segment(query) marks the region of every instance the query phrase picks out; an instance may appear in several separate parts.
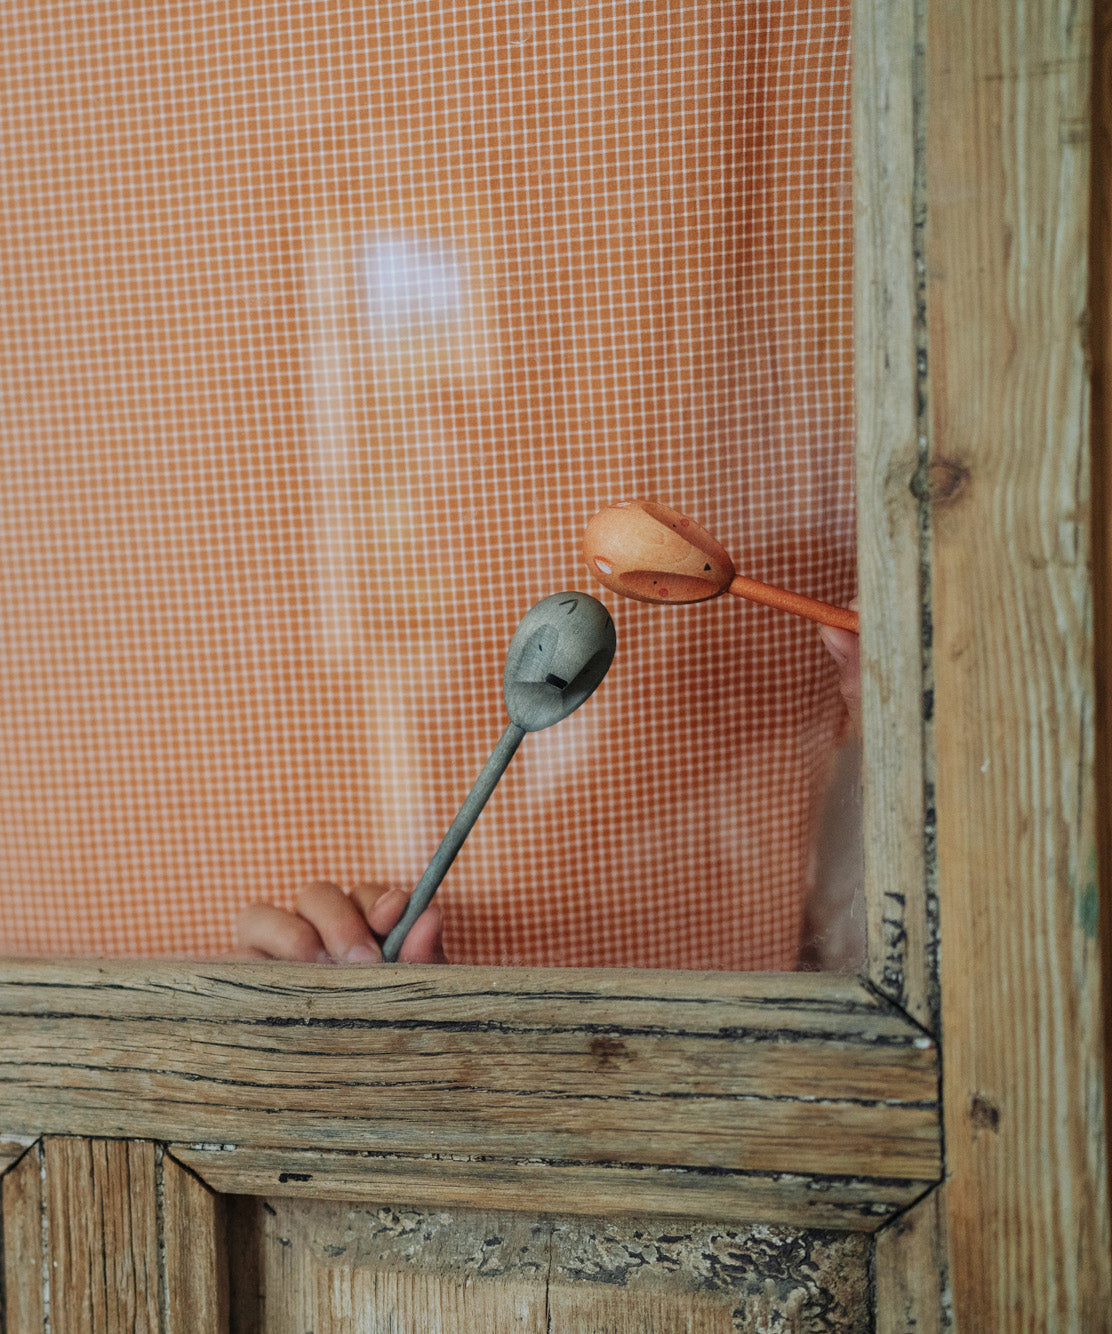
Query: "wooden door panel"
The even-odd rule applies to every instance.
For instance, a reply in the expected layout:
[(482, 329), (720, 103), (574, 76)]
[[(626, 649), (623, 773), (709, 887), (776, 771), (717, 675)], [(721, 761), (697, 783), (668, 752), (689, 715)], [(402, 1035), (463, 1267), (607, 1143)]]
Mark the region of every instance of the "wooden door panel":
[(51, 1136), (28, 1150), (3, 1181), (6, 1328), (16, 1334), (117, 1334), (221, 1334), (229, 1329), (246, 1334), (383, 1334), (387, 1331), (520, 1331), (621, 1334), (829, 1331), (852, 1334), (872, 1328), (870, 1273), (873, 1239), (866, 1233), (648, 1218), (590, 1218), (517, 1211), (423, 1209), (305, 1198), (220, 1198), (154, 1142)]
[(273, 1199), (252, 1201), (258, 1255), (260, 1328), (270, 1334), (377, 1334), (386, 1330), (489, 1331), (590, 1331), (594, 1334), (661, 1334), (807, 1330), (852, 1332), (871, 1328), (869, 1289), (871, 1238), (856, 1233), (819, 1232), (645, 1219), (611, 1220), (491, 1211), (419, 1210), (328, 1201)]

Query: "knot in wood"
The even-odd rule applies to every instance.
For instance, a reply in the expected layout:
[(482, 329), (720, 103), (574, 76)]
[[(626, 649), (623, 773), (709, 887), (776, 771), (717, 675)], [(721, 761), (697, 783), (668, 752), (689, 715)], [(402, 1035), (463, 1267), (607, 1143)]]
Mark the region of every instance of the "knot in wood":
[(954, 460), (938, 459), (931, 464), (928, 470), (927, 498), (933, 506), (944, 506), (953, 504), (965, 490), (971, 477), (970, 468)]

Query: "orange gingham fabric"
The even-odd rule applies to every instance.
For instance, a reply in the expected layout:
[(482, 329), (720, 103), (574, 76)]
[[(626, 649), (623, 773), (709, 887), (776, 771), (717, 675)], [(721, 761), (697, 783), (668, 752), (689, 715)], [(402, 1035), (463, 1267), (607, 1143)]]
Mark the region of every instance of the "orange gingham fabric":
[(747, 969), (794, 967), (811, 815), (841, 719), (834, 675), (811, 624), (730, 598), (681, 609), (626, 603), (593, 585), (577, 554), (583, 524), (606, 502), (644, 496), (680, 507), (719, 536), (743, 572), (838, 603), (854, 594), (848, 3), (336, 3), (10, 0), (0, 9), (3, 394), (0, 562), (0, 948), (7, 953), (212, 956), (232, 949), (236, 914), (259, 897), (288, 905), (309, 880), (416, 880), (503, 729), (502, 656), (522, 612), (542, 596), (573, 587), (599, 594), (617, 622), (618, 657), (600, 691), (572, 719), (526, 740), (441, 889), (449, 957), (469, 962)]

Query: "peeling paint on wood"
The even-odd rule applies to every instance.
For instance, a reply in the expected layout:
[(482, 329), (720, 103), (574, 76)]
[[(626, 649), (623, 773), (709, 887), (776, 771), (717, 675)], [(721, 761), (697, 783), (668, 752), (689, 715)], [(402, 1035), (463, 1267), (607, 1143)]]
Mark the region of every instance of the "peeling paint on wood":
[[(870, 1329), (870, 1239), (859, 1235), (769, 1227), (674, 1222), (662, 1227), (659, 1220), (604, 1221), (491, 1212), (426, 1211), (274, 1199), (256, 1213), (265, 1327), (283, 1334), (301, 1334), (315, 1309), (316, 1331), (384, 1329), (388, 1302), (401, 1328), (455, 1330), (607, 1331), (611, 1334), (649, 1334), (685, 1330), (787, 1334), (863, 1334)], [(334, 1313), (362, 1311), (351, 1323), (320, 1325), (320, 1297), (328, 1292)]]

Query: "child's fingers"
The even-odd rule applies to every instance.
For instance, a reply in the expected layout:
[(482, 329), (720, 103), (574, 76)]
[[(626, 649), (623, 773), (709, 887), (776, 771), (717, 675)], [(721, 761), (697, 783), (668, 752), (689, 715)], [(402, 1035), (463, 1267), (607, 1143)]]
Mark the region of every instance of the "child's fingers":
[[(366, 884), (357, 885), (350, 894), (331, 882), (315, 882), (299, 895), (296, 914), (265, 903), (254, 904), (241, 914), (236, 924), (236, 941), (241, 956), (250, 959), (279, 959), (288, 961), (357, 963), (381, 961), (381, 950), (377, 938), (384, 938), (399, 920), (408, 902), (408, 892), (397, 887)], [(439, 907), (431, 907), (416, 921), (403, 946), (400, 958), (409, 963), (447, 963), (442, 944), (442, 921)]]
[(823, 625), (819, 627), (820, 637), (841, 671), (851, 667), (855, 659), (859, 659), (859, 636), (852, 631)]
[(236, 938), (239, 948), (252, 958), (310, 962), (328, 962), (328, 955), (320, 935), (310, 922), (270, 904), (259, 903), (246, 909), (236, 921)]
[(408, 902), (408, 892), (400, 887), (381, 884), (363, 883), (355, 885), (351, 892), (352, 899), (359, 907), (371, 931), (381, 939), (388, 935), (402, 915)]
[[(385, 938), (401, 918), (409, 901), (409, 893), (400, 887), (377, 884), (359, 884), (352, 889), (352, 896), (360, 905), (371, 928), (379, 938)], [(416, 921), (407, 936), (399, 954), (399, 961), (413, 963), (447, 963), (442, 941), (442, 916), (439, 908), (434, 906), (427, 909)]]
[[(859, 727), (861, 712), (861, 675), (860, 642), (858, 634), (847, 630), (823, 625), (819, 627), (820, 636), (838, 669), (840, 690), (854, 724)], [(850, 605), (855, 607), (856, 599)]]
[(420, 915), (407, 935), (399, 953), (399, 961), (407, 963), (445, 964), (448, 962), (443, 947), (442, 930), (442, 917), (439, 907), (431, 906)]
[(316, 929), (331, 959), (339, 963), (367, 963), (381, 960), (381, 951), (358, 904), (340, 887), (330, 882), (315, 882), (301, 893), (297, 902), (298, 913)]

